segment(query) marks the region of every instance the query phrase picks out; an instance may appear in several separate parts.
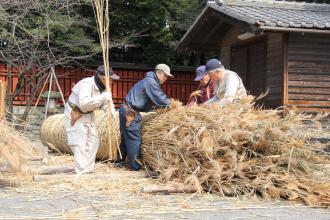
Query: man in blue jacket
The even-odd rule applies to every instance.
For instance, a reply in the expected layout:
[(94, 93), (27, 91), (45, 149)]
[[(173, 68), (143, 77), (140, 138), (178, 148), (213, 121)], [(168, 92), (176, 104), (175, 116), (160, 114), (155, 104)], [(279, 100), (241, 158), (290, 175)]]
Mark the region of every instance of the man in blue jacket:
[(139, 123), (142, 120), (140, 112), (149, 112), (153, 107), (160, 108), (168, 106), (171, 102), (170, 100), (161, 89), (161, 85), (169, 78), (174, 76), (170, 73), (170, 68), (165, 64), (159, 64), (155, 67), (155, 71), (148, 72), (145, 78), (141, 80), (132, 87), (125, 98), (123, 103), (120, 108), (119, 113), (121, 140), (120, 150), (122, 155), (122, 159), (117, 160), (117, 164), (125, 160), (126, 156), (128, 157), (128, 163), (130, 168), (136, 171), (142, 167), (139, 162), (141, 149), (140, 147), (142, 138), (141, 137), (141, 127)]

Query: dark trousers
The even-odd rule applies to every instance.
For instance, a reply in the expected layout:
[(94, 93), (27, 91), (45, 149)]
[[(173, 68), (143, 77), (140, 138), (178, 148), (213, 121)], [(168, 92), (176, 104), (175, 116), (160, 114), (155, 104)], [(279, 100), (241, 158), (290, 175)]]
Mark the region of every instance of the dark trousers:
[(127, 155), (129, 165), (132, 170), (139, 170), (142, 166), (137, 162), (137, 158), (139, 160), (141, 156), (141, 139), (142, 141), (141, 132), (141, 126), (139, 123), (142, 119), (141, 115), (138, 114), (135, 118), (131, 123), (129, 127), (126, 127), (126, 109), (124, 105), (121, 105), (119, 112), (121, 139), (120, 150), (124, 159)]

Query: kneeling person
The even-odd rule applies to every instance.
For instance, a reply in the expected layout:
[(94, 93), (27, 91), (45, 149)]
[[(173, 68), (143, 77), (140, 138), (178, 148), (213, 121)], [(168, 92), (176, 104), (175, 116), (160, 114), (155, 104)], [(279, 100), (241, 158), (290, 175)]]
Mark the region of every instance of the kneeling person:
[(232, 103), (236, 103), (240, 101), (243, 97), (247, 96), (246, 90), (240, 77), (235, 72), (225, 69), (219, 60), (215, 59), (212, 59), (207, 62), (206, 66), (206, 70), (210, 76), (215, 82), (215, 94), (213, 98), (206, 102), (206, 104), (217, 103), (221, 106), (224, 106)]

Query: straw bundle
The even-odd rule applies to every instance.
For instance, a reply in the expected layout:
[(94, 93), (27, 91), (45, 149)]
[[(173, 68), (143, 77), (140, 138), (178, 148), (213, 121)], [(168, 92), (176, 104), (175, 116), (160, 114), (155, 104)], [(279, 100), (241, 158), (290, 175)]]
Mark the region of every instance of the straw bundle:
[(13, 172), (17, 173), (18, 172), (23, 171), (23, 166), (27, 158), (35, 157), (40, 156), (41, 152), (37, 150), (31, 141), (15, 130), (7, 125), (5, 121), (0, 121), (0, 173), (4, 171), (9, 172)]
[[(146, 168), (155, 171), (164, 182), (171, 181), (183, 182), (190, 186), (196, 187), (200, 190), (217, 193), (226, 196), (235, 196), (244, 195), (275, 199), (282, 198), (292, 201), (303, 202), (309, 205), (318, 205), (330, 207), (330, 175), (321, 166), (315, 165), (329, 162), (325, 156), (315, 154), (308, 145), (308, 141), (311, 136), (318, 132), (317, 127), (311, 128), (312, 124), (317, 125), (311, 116), (290, 112), (284, 116), (280, 116), (280, 110), (261, 110), (252, 107), (251, 102), (252, 98), (248, 97), (239, 104), (235, 104), (222, 108), (216, 105), (205, 108), (196, 106), (190, 107), (181, 106), (176, 103), (176, 107), (161, 111), (144, 123), (142, 130), (143, 137), (142, 150), (142, 161)], [(305, 123), (309, 122), (308, 128)]]
[[(64, 153), (68, 153), (72, 154), (71, 150), (67, 143), (67, 138), (65, 126), (65, 118), (64, 114), (58, 114), (49, 117), (44, 121), (41, 127), (40, 132), (40, 138), (42, 142), (50, 148)], [(111, 141), (115, 147), (111, 148), (113, 150), (112, 155), (117, 155), (117, 147), (120, 143), (119, 120), (118, 116), (113, 120), (111, 129), (110, 130), (111, 134), (108, 136), (108, 116), (101, 111), (96, 111), (95, 116), (97, 129), (100, 142), (100, 146), (98, 150), (96, 158), (102, 160), (109, 159), (109, 141), (108, 137), (111, 137)]]

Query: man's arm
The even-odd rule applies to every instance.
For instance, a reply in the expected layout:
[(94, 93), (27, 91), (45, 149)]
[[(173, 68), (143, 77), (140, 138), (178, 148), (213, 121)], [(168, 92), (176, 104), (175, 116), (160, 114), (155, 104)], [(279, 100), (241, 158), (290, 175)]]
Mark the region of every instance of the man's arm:
[(215, 95), (214, 97), (205, 102), (205, 105), (208, 105), (219, 101), (219, 98)]
[(85, 82), (81, 85), (81, 89), (79, 91), (78, 97), (79, 107), (81, 111), (86, 112), (95, 110), (98, 108), (99, 108), (108, 101), (109, 101), (113, 98), (112, 97), (110, 92), (105, 92), (100, 95), (94, 96), (93, 97), (91, 96), (92, 92), (92, 85), (87, 82)]
[(239, 78), (235, 75), (230, 75), (227, 80), (226, 85), (224, 98), (219, 102), (220, 106), (224, 106), (232, 103), (235, 97), (239, 84)]
[(170, 105), (171, 102), (169, 98), (167, 98), (167, 97), (160, 87), (159, 84), (150, 80), (148, 84), (145, 89), (147, 95), (153, 103), (157, 108), (162, 107), (164, 107)]

